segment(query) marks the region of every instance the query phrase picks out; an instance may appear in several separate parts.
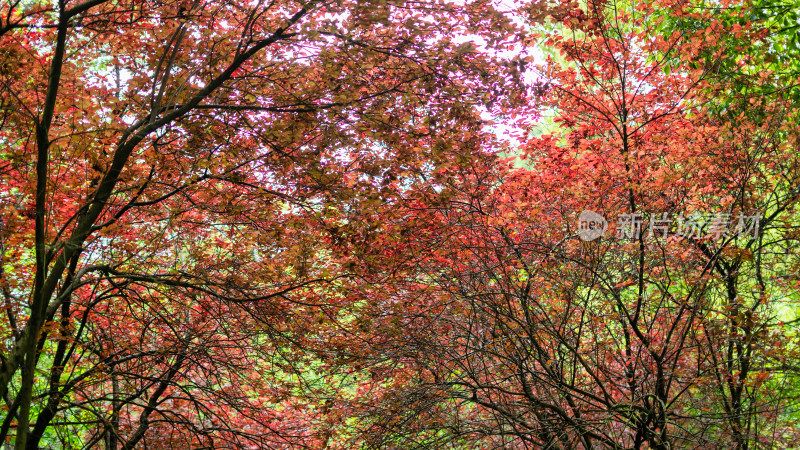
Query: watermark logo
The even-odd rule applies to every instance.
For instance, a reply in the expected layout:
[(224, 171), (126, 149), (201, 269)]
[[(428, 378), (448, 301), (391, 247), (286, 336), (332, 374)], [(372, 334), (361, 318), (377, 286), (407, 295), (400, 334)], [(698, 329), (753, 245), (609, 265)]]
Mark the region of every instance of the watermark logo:
[(590, 210), (585, 210), (581, 212), (578, 221), (578, 236), (584, 241), (592, 241), (604, 235), (608, 226), (607, 220), (600, 214)]
[[(619, 239), (628, 239), (637, 240), (641, 238), (652, 239), (666, 238), (671, 235), (692, 239), (710, 238), (716, 240), (724, 238), (750, 238), (754, 239), (758, 237), (761, 217), (758, 213), (750, 215), (741, 214), (734, 216), (726, 213), (706, 214), (695, 213), (687, 217), (682, 216), (672, 217), (667, 213), (626, 213), (620, 215), (616, 223), (616, 235), (610, 236)], [(579, 216), (578, 221), (578, 236), (584, 241), (591, 241), (606, 235), (609, 223), (602, 215), (590, 210), (583, 210)]]

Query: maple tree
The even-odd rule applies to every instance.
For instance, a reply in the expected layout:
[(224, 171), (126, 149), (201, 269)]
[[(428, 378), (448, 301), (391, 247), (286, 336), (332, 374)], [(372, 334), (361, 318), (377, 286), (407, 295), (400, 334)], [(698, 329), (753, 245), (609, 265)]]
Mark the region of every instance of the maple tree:
[[(446, 203), (421, 203), (410, 209), (413, 236), (393, 246), (409, 263), (389, 281), (397, 307), (376, 304), (366, 312), (384, 329), (372, 357), (372, 374), (393, 385), (376, 405), (364, 402), (363, 438), (377, 446), (409, 441), (420, 447), (519, 448), (751, 448), (790, 444), (796, 440), (797, 372), (797, 203), (796, 104), (788, 89), (771, 90), (781, 78), (764, 63), (761, 50), (775, 37), (760, 19), (748, 20), (752, 5), (726, 2), (730, 17), (688, 2), (590, 2), (582, 5), (566, 2), (550, 13), (557, 24), (530, 38), (555, 50), (540, 69), (542, 102), (553, 115), (556, 131), (544, 132), (540, 121), (531, 125), (519, 149), (524, 165), (475, 165), (453, 174), (459, 185)], [(617, 223), (602, 238), (586, 242), (578, 234), (578, 214), (587, 209)], [(758, 229), (745, 233), (745, 217), (759, 217)], [(724, 227), (696, 215), (727, 217)]]
[[(491, 2), (323, 1), (234, 2), (103, 0), (44, 2), (15, 0), (0, 7), (0, 292), (4, 319), (0, 322), (0, 439), (21, 449), (59, 446), (65, 448), (640, 448), (789, 446), (797, 437), (797, 308), (798, 110), (795, 13), (791, 2), (728, 1), (710, 5), (688, 1)], [(606, 234), (588, 241), (577, 220), (585, 209), (612, 222)], [(502, 140), (503, 129), (515, 130), (515, 146)], [(492, 132), (488, 115), (503, 126)], [(725, 220), (697, 220), (697, 213)], [(744, 220), (759, 217), (757, 230)]]
[[(373, 214), (436, 168), (482, 154), (489, 136), (483, 129), (480, 110), (509, 108), (518, 97), (505, 64), (493, 52), (515, 40), (512, 22), (487, 2), (321, 1), (234, 2), (103, 0), (45, 2), (18, 0), (0, 6), (0, 143), (0, 226), (3, 311), (0, 380), (4, 411), (0, 439), (22, 449), (42, 446), (128, 448), (229, 448), (333, 445), (332, 428), (314, 397), (329, 388), (315, 368), (333, 343), (325, 338), (347, 314), (359, 254), (383, 228)], [(453, 39), (470, 33), (485, 36), (483, 49)]]

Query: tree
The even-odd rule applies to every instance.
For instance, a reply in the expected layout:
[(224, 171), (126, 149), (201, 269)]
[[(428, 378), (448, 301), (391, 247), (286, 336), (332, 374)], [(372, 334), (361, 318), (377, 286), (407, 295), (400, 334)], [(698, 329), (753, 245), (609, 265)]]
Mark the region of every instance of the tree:
[[(560, 25), (544, 31), (541, 40), (561, 54), (562, 63), (551, 57), (541, 70), (541, 79), (551, 86), (542, 101), (554, 111), (559, 132), (528, 138), (520, 150), (526, 167), (466, 165), (459, 175), (460, 191), (445, 204), (418, 205), (408, 223), (420, 230), (394, 247), (409, 263), (384, 285), (393, 287), (397, 309), (376, 304), (370, 311), (384, 339), (372, 354), (376, 374), (395, 385), (376, 406), (364, 405), (363, 438), (377, 447), (400, 441), (433, 448), (470, 442), (469, 448), (644, 448), (711, 447), (742, 448), (790, 444), (795, 438), (797, 335), (795, 331), (797, 208), (796, 106), (785, 98), (743, 98), (746, 107), (718, 114), (739, 78), (718, 76), (733, 51), (723, 40), (759, 42), (767, 36), (759, 22), (731, 23), (690, 2), (590, 2), (582, 7), (569, 4), (552, 14)], [(578, 219), (584, 209), (604, 216), (612, 225), (596, 240), (582, 240)], [(688, 18), (704, 27), (675, 29), (666, 17)], [(770, 80), (766, 70), (757, 80)]]
[[(501, 111), (514, 103), (513, 79), (491, 49), (508, 46), (516, 38), (511, 22), (485, 2), (240, 2), (63, 0), (55, 3), (20, 1), (6, 3), (0, 12), (0, 121), (1, 275), (4, 314), (0, 396), (6, 404), (0, 435), (20, 449), (40, 446), (130, 448), (146, 444), (161, 447), (325, 446), (333, 441), (318, 404), (303, 399), (326, 388), (312, 370), (331, 343), (321, 342), (350, 304), (358, 253), (382, 229), (371, 212), (388, 207), (433, 170), (479, 154), (486, 139), (478, 107)], [(452, 36), (484, 35), (485, 48), (453, 43)]]

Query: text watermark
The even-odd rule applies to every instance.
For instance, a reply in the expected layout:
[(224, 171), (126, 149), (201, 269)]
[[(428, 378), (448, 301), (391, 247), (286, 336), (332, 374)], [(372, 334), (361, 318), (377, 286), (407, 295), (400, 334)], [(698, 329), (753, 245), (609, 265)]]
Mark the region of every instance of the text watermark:
[(578, 236), (585, 241), (591, 241), (603, 236), (635, 240), (642, 238), (655, 239), (665, 239), (670, 235), (693, 239), (709, 237), (715, 240), (734, 237), (739, 238), (758, 238), (761, 215), (757, 213), (752, 215), (719, 213), (707, 214), (696, 213), (686, 217), (682, 215), (674, 217), (667, 213), (654, 214), (648, 213), (627, 213), (619, 215), (616, 225), (616, 234), (612, 236), (607, 236), (609, 229), (609, 222), (599, 213), (589, 210), (584, 210), (578, 217)]

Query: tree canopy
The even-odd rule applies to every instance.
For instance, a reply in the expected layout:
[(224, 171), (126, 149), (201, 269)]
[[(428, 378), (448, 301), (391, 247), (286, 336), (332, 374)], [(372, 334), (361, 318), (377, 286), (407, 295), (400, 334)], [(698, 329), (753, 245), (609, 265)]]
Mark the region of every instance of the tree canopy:
[(198, 449), (203, 448), (536, 448), (791, 448), (799, 437), (798, 257), (800, 180), (797, 6), (790, 2), (747, 0), (569, 1), (358, 1), (10, 0), (0, 6), (0, 438), (10, 448)]

